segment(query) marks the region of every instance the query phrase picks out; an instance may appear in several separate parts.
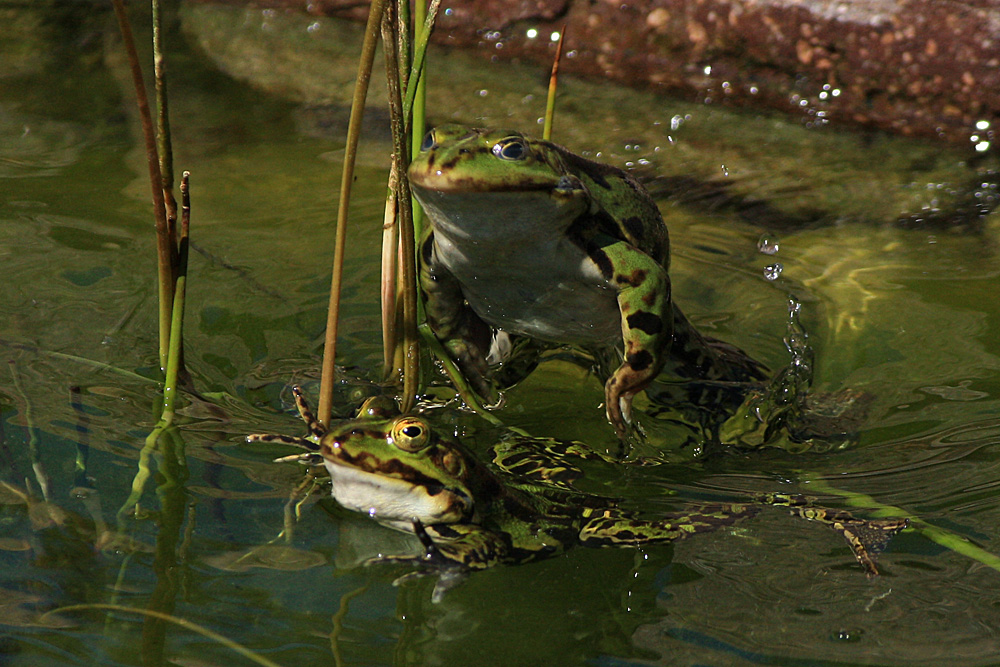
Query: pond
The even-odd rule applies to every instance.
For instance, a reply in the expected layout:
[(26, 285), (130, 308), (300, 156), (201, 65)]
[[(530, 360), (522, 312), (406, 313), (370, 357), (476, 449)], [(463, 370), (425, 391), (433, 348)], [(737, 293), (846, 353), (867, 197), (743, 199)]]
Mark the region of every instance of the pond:
[[(252, 665), (220, 640), (229, 639), (280, 665), (982, 665), (1000, 662), (1000, 572), (911, 528), (897, 536), (878, 560), (882, 576), (867, 578), (837, 533), (774, 507), (733, 526), (668, 545), (615, 549), (575, 549), (541, 562), (477, 572), (433, 603), (433, 576), (393, 583), (406, 569), (359, 565), (368, 554), (398, 550), (407, 538), (314, 494), (300, 505), (295, 529), (285, 534), (287, 504), (303, 475), (302, 467), (270, 463), (288, 448), (245, 444), (248, 432), (302, 434), (289, 389), (295, 383), (316, 399), (350, 83), (356, 68), (358, 27), (310, 17), (242, 7), (182, 4), (170, 34), (170, 85), (177, 167), (192, 171), (193, 223), (184, 355), (198, 393), (183, 396), (178, 437), (154, 457), (154, 472), (137, 510), (119, 521), (157, 401), (155, 247), (138, 121), (114, 17), (103, 3), (0, 6), (0, 250), (4, 279), (0, 284), (0, 560), (0, 665)], [(822, 84), (789, 93), (799, 116), (777, 117), (567, 77), (562, 85), (554, 138), (574, 150), (638, 172), (648, 181), (670, 226), (674, 297), (702, 330), (745, 349), (774, 369), (785, 366), (789, 296), (796, 299), (815, 354), (814, 391), (864, 391), (872, 400), (853, 438), (792, 451), (775, 447), (696, 457), (663, 432), (644, 451), (661, 465), (615, 467), (599, 484), (651, 516), (689, 498), (731, 498), (758, 492), (811, 493), (833, 507), (847, 507), (846, 493), (862, 494), (993, 554), (1000, 554), (1000, 319), (996, 154), (851, 130), (822, 113)], [(389, 137), (376, 78), (353, 198), (338, 362), (345, 370), (336, 408), (345, 415), (378, 378), (381, 352), (377, 281)], [(548, 73), (532, 67), (434, 49), (428, 102), (431, 121), (514, 126), (539, 134)], [(573, 364), (551, 361), (509, 392), (501, 419), (535, 435), (579, 439), (600, 450), (616, 447), (597, 378)], [(449, 408), (434, 419), (481, 442), (497, 434), (474, 416)], [(150, 609), (183, 620), (185, 626), (120, 609)], [(63, 609), (74, 605), (114, 605), (118, 608)]]

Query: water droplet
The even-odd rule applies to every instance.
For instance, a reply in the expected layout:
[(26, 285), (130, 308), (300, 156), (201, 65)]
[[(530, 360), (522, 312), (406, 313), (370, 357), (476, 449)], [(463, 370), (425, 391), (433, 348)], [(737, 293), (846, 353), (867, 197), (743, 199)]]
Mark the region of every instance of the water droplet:
[(757, 245), (759, 253), (771, 256), (776, 255), (779, 250), (779, 240), (777, 236), (764, 233), (759, 239)]
[(780, 263), (774, 263), (764, 267), (763, 274), (766, 279), (770, 281), (776, 280), (781, 274), (783, 270), (783, 265)]
[(375, 518), (377, 513), (377, 511), (375, 507), (370, 507), (368, 511), (368, 513), (371, 518)]

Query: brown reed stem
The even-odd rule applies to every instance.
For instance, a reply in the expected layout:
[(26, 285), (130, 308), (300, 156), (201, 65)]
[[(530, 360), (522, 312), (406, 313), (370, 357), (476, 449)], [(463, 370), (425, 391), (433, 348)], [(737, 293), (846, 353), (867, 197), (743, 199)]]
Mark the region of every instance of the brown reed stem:
[(174, 246), (169, 233), (162, 184), (162, 178), (155, 135), (142, 72), (129, 20), (122, 0), (112, 0), (122, 37), (133, 80), (143, 133), (149, 172), (157, 242), (159, 309), (159, 358), (161, 371), (166, 373), (169, 350), (170, 328), (174, 292), (173, 269)]
[(543, 140), (551, 140), (558, 80), (558, 74), (564, 41), (568, 25), (564, 24), (559, 36), (549, 81), (546, 109), (543, 131)]
[(335, 378), (335, 361), (341, 288), (343, 280), (343, 267), (346, 239), (346, 232), (351, 188), (365, 102), (367, 95), (379, 33), (379, 28), (387, 0), (373, 0), (370, 7), (351, 109), (340, 192), (335, 247), (327, 322), (317, 418), (322, 424), (329, 424), (332, 413), (333, 387)]

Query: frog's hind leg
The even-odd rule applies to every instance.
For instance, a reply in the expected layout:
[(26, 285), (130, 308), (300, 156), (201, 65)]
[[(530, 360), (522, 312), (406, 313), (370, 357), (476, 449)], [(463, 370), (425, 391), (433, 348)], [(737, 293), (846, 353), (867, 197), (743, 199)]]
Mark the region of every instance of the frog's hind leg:
[(830, 509), (814, 506), (804, 496), (781, 494), (767, 494), (763, 499), (766, 503), (788, 507), (792, 514), (808, 520), (820, 522), (829, 526), (844, 538), (859, 564), (870, 578), (879, 575), (876, 560), (878, 555), (886, 548), (893, 537), (909, 525), (909, 518), (867, 519), (859, 518), (847, 511)]
[(277, 434), (251, 434), (246, 436), (246, 443), (275, 443), (299, 447), (308, 450), (307, 452), (276, 458), (274, 462), (282, 463), (287, 462), (297, 462), (312, 465), (317, 465), (323, 462), (322, 456), (318, 453), (319, 445), (308, 439), (295, 436), (289, 436)]
[(669, 369), (673, 374), (689, 379), (744, 383), (765, 380), (768, 376), (768, 369), (740, 348), (720, 340), (701, 334), (687, 318), (677, 305), (673, 302), (673, 344), (670, 351)]
[(278, 434), (253, 434), (246, 436), (246, 443), (275, 443), (299, 447), (306, 450), (306, 453), (276, 458), (274, 462), (297, 462), (315, 465), (322, 462), (322, 456), (318, 453), (320, 448), (318, 442), (326, 433), (326, 429), (316, 418), (310, 409), (299, 386), (294, 386), (292, 390), (300, 416), (307, 425), (309, 435), (306, 437), (290, 436)]
[(434, 336), (441, 344), (468, 385), (482, 398), (490, 403), (497, 403), (499, 397), (490, 379), (487, 359), (491, 345), (492, 330), (467, 304), (459, 282), (437, 258), (434, 243), (434, 236), (432, 231), (421, 242), (419, 283), (424, 297), (427, 322)]
[(316, 438), (322, 438), (326, 433), (326, 429), (311, 410), (305, 398), (301, 387), (296, 385), (292, 387), (292, 391), (299, 414), (307, 426), (310, 435)]
[(579, 534), (580, 542), (586, 546), (636, 546), (650, 543), (676, 541), (698, 533), (709, 532), (753, 516), (758, 513), (759, 507), (752, 504), (713, 504), (693, 507), (689, 511), (666, 514), (655, 520), (643, 520), (616, 508), (584, 511), (583, 515), (586, 520)]

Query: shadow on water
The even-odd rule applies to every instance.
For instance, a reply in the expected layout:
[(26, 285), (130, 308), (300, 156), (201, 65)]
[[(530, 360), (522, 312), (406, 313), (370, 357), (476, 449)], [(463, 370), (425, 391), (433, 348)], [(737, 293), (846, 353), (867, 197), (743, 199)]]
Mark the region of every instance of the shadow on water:
[[(230, 650), (191, 630), (162, 626), (162, 657), (149, 640), (155, 624), (119, 611), (44, 612), (74, 604), (110, 603), (147, 608), (160, 596), (174, 614), (238, 642), (280, 664), (504, 664), (661, 664), (886, 665), (989, 664), (1000, 651), (996, 589), (1000, 575), (911, 531), (900, 534), (881, 557), (882, 576), (869, 581), (835, 533), (774, 508), (735, 526), (670, 545), (631, 549), (576, 549), (544, 562), (477, 573), (433, 605), (431, 578), (392, 585), (401, 570), (357, 567), (359, 558), (406, 538), (315, 496), (305, 503), (291, 540), (280, 539), (287, 499), (303, 471), (269, 462), (284, 451), (242, 444), (247, 432), (295, 433), (299, 427), (286, 387), (294, 381), (312, 392), (318, 372), (345, 111), (330, 82), (353, 80), (355, 28), (304, 16), (212, 5), (182, 6), (172, 76), (178, 166), (191, 170), (195, 212), (187, 334), (188, 365), (203, 396), (189, 397), (181, 411), (177, 457), (164, 450), (127, 545), (114, 539), (114, 515), (128, 494), (157, 395), (153, 247), (139, 143), (114, 24), (101, 4), (80, 3), (76, 13), (55, 6), (0, 5), (0, 49), (0, 262), (0, 429), (0, 665), (235, 664)], [(896, 506), (998, 553), (1000, 458), (997, 263), (996, 165), (935, 144), (822, 129), (568, 78), (556, 136), (575, 150), (655, 174), (672, 238), (674, 292), (701, 330), (751, 351), (774, 369), (786, 365), (787, 298), (796, 297), (815, 352), (814, 390), (856, 388), (874, 397), (855, 442), (820, 453), (765, 449), (692, 460), (605, 471), (594, 484), (653, 516), (687, 499), (779, 490), (808, 493), (813, 479)], [(343, 384), (337, 409), (344, 415), (366, 392), (381, 359), (375, 294), (388, 136), (371, 128), (359, 167), (340, 358), (356, 382)], [(434, 119), (531, 127), (540, 114), (544, 75), (522, 66), (489, 64), (452, 53), (448, 71), (431, 81)], [(509, 392), (504, 419), (537, 435), (572, 438), (610, 449), (616, 440), (602, 416), (600, 382), (578, 366), (554, 360)], [(495, 433), (465, 414), (442, 410), (433, 417), (445, 428), (485, 437)], [(88, 477), (80, 478), (76, 461), (86, 447)], [(757, 249), (766, 234), (777, 255)]]

